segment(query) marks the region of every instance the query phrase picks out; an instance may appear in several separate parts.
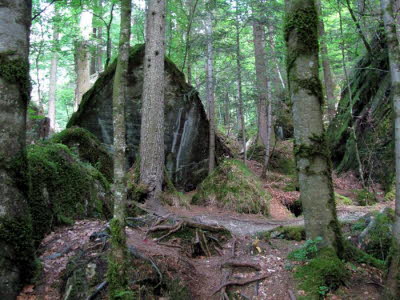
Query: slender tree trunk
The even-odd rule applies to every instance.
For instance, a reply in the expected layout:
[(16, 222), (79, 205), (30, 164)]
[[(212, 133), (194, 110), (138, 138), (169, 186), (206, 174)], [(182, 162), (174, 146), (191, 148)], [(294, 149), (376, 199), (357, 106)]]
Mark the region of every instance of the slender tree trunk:
[(325, 39), (326, 34), (324, 24), (322, 17), (322, 13), (321, 0), (317, 0), (317, 4), (319, 15), (320, 13), (319, 24), (320, 45), (320, 49), (324, 78), (324, 83), (327, 101), (328, 107), (328, 116), (329, 120), (332, 120), (335, 114), (336, 108), (335, 110), (336, 103), (334, 95), (334, 84), (330, 64), (327, 45)]
[(396, 23), (393, 12), (395, 1), (387, 0), (381, 0), (381, 6), (385, 28), (386, 35), (386, 39), (388, 46), (389, 59), (391, 79), (391, 94), (393, 98), (393, 104), (395, 116), (395, 154), (396, 176), (396, 182), (395, 186), (396, 190), (395, 211), (395, 220), (392, 229), (392, 247), (390, 252), (389, 265), (387, 276), (385, 292), (385, 299), (400, 299), (400, 50), (399, 42), (397, 38)]
[(367, 51), (367, 52), (371, 54), (372, 52), (371, 48), (368, 42), (366, 35), (365, 35), (359, 22), (355, 15), (355, 14), (351, 6), (350, 0), (346, 0), (346, 5), (350, 13), (352, 19), (356, 27), (358, 33), (361, 39), (362, 40)]
[(258, 96), (258, 129), (257, 144), (263, 145), (265, 146), (267, 142), (267, 119), (266, 121), (267, 113), (267, 100), (268, 96), (267, 92), (268, 86), (268, 81), (266, 71), (265, 41), (265, 34), (264, 25), (259, 22), (257, 18), (254, 19), (253, 26), (254, 47), (255, 53), (256, 79), (257, 92)]
[(243, 158), (245, 165), (247, 161), (246, 136), (245, 124), (244, 115), (244, 111), (242, 95), (242, 82), (241, 67), (241, 63), (240, 40), (239, 15), (239, 12), (238, 5), (236, 2), (236, 20), (235, 24), (236, 30), (236, 51), (237, 73), (238, 96), (240, 115), (240, 117), (242, 136)]
[(205, 22), (206, 31), (207, 39), (207, 52), (206, 71), (207, 83), (206, 81), (207, 96), (209, 123), (209, 175), (215, 167), (215, 120), (214, 97), (214, 85), (213, 62), (213, 36), (212, 12), (208, 11)]
[(57, 78), (58, 52), (58, 45), (59, 33), (56, 25), (54, 23), (53, 30), (53, 49), (51, 61), (50, 72), (50, 79), (48, 109), (48, 117), (50, 121), (50, 132), (54, 132), (56, 128), (56, 100)]
[(111, 31), (111, 27), (113, 19), (114, 13), (113, 15), (115, 4), (113, 4), (115, 3), (111, 4), (110, 14), (110, 18), (109, 21), (106, 26), (106, 56), (105, 69), (107, 68), (109, 64), (111, 59), (112, 49)]
[(131, 0), (121, 0), (121, 19), (120, 30), (119, 53), (113, 85), (113, 123), (114, 171), (114, 183), (113, 187), (114, 193), (114, 215), (110, 225), (112, 235), (110, 259), (108, 270), (109, 292), (110, 299), (121, 299), (118, 294), (128, 290), (127, 263), (126, 235), (125, 230), (125, 211), (127, 192), (125, 172), (126, 174), (126, 158), (125, 153), (126, 147), (125, 130), (125, 109), (129, 55), (130, 40), (131, 8)]
[[(322, 119), (322, 110), (321, 105), (323, 98), (322, 87), (319, 77), (319, 65), (318, 54), (319, 50), (318, 39), (318, 14), (314, 0), (292, 0), (286, 4), (286, 12), (285, 39), (287, 47), (287, 69), (290, 97), (292, 105), (295, 145), (295, 154), (298, 173), (302, 205), (304, 211), (305, 227), (307, 238), (312, 239), (322, 237), (321, 247), (333, 247), (341, 257), (343, 248), (340, 228), (337, 219), (330, 165), (330, 155), (325, 136), (325, 131)], [(303, 22), (305, 17), (309, 22)]]
[(364, 170), (360, 155), (359, 147), (358, 144), (358, 140), (356, 132), (356, 125), (354, 120), (353, 109), (353, 98), (352, 91), (345, 60), (346, 55), (345, 54), (345, 46), (344, 41), (343, 26), (341, 9), (341, 5), (339, 1), (338, 2), (339, 22), (340, 25), (341, 41), (342, 65), (344, 73), (348, 91), (349, 97), (349, 111), (351, 119), (352, 124), (350, 130), (351, 128), (351, 135), (354, 141), (355, 153), (358, 166), (361, 183), (364, 189), (367, 189), (366, 182), (364, 176)]
[(146, 42), (144, 66), (144, 82), (143, 87), (142, 110), (140, 147), (140, 181), (148, 187), (149, 194), (146, 202), (149, 207), (156, 209), (161, 209), (161, 204), (159, 198), (162, 188), (164, 161), (164, 87), (165, 83), (164, 74), (165, 42), (165, 16), (166, 4), (164, 0), (150, 0), (147, 15), (147, 23)]
[(224, 126), (229, 129), (230, 125), (230, 101), (228, 92), (226, 92), (224, 99)]
[[(21, 167), (26, 167), (24, 151), (26, 136), (26, 121), (27, 105), (30, 97), (29, 58), (29, 37), (31, 21), (31, 0), (2, 0), (0, 7), (0, 299), (8, 300), (15, 299), (22, 285), (28, 281), (32, 275), (32, 266), (35, 260), (32, 240), (29, 210), (25, 196), (18, 186), (12, 164), (16, 157), (20, 158), (22, 162)], [(20, 170), (19, 175), (25, 174), (24, 170)], [(18, 178), (21, 185), (22, 178)]]
[(90, 88), (90, 59), (89, 42), (89, 38), (91, 30), (87, 26), (85, 22), (88, 17), (93, 15), (82, 11), (81, 15), (80, 26), (80, 31), (81, 35), (80, 39), (75, 41), (75, 60), (76, 82), (75, 97), (74, 110), (76, 111), (82, 99), (83, 94)]

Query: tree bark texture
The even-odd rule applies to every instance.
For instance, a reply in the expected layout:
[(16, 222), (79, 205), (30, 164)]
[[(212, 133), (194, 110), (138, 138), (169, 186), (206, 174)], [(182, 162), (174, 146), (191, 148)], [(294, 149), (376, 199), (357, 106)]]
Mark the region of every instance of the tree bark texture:
[(320, 50), (323, 70), (324, 78), (324, 83), (328, 108), (328, 116), (329, 120), (332, 120), (335, 114), (335, 107), (336, 103), (334, 95), (334, 88), (335, 88), (332, 76), (331, 68), (328, 54), (328, 50), (327, 45), (325, 39), (326, 34), (325, 32), (325, 28), (321, 13), (322, 13), (321, 0), (317, 0), (317, 4), (318, 12), (320, 16), (319, 21), (319, 26), (320, 46)]
[(264, 25), (255, 18), (253, 25), (254, 48), (255, 54), (256, 80), (256, 85), (258, 97), (258, 129), (257, 144), (266, 145), (268, 137), (267, 136), (267, 114), (268, 82), (266, 65), (265, 44), (265, 30)]
[[(29, 212), (25, 196), (18, 187), (15, 178), (15, 169), (11, 168), (14, 160), (19, 154), (21, 161), (25, 159), (24, 154), (20, 152), (25, 148), (26, 132), (26, 120), (27, 106), (30, 94), (29, 63), (28, 59), (29, 51), (29, 36), (31, 21), (31, 13), (32, 5), (30, 0), (2, 0), (0, 7), (0, 299), (15, 299), (23, 281), (28, 279), (31, 274), (27, 265), (23, 265), (17, 262), (20, 250), (27, 246), (31, 247), (32, 253), (24, 252), (24, 259), (34, 260), (33, 249), (31, 241), (31, 232)], [(15, 241), (6, 237), (14, 237), (21, 238)]]
[(333, 247), (340, 257), (343, 248), (341, 234), (336, 214), (336, 210), (331, 173), (331, 166), (329, 150), (327, 145), (322, 118), (322, 110), (321, 106), (323, 99), (322, 86), (319, 77), (318, 54), (319, 50), (318, 39), (318, 15), (315, 0), (292, 0), (286, 6), (285, 40), (287, 47), (287, 69), (290, 97), (292, 105), (295, 145), (295, 154), (301, 194), (300, 198), (303, 205), (306, 235), (309, 240), (318, 237), (323, 237), (321, 247)]
[(214, 81), (213, 62), (214, 64), (213, 53), (213, 19), (212, 12), (208, 11), (206, 16), (205, 25), (207, 40), (207, 47), (206, 70), (206, 80), (207, 100), (208, 106), (209, 128), (209, 175), (215, 167), (215, 118)]
[(147, 12), (147, 25), (144, 67), (144, 78), (142, 102), (141, 136), (140, 141), (140, 181), (147, 186), (149, 192), (147, 202), (150, 207), (159, 208), (161, 207), (159, 196), (162, 190), (163, 174), (164, 162), (165, 158), (164, 151), (164, 62), (165, 52), (165, 14), (166, 4), (164, 0), (150, 0)]
[(56, 128), (56, 98), (57, 80), (57, 76), (58, 54), (57, 49), (59, 34), (56, 24), (53, 27), (53, 49), (51, 61), (50, 71), (49, 90), (48, 113), (48, 117), (50, 121), (50, 129), (53, 133)]
[(243, 158), (245, 165), (247, 160), (246, 137), (245, 123), (244, 114), (244, 110), (242, 94), (242, 82), (241, 63), (240, 40), (239, 16), (238, 6), (236, 6), (236, 20), (235, 24), (236, 30), (236, 51), (237, 73), (238, 96), (240, 116), (241, 128), (242, 137), (243, 157)]
[(126, 271), (127, 257), (125, 225), (125, 211), (127, 192), (126, 175), (126, 163), (125, 152), (126, 148), (125, 125), (125, 104), (129, 57), (131, 25), (131, 0), (121, 0), (121, 20), (120, 29), (119, 52), (113, 86), (113, 126), (114, 132), (113, 136), (114, 158), (114, 183), (113, 187), (114, 197), (114, 217), (110, 224), (112, 237), (111, 242), (111, 249), (108, 272), (109, 288), (109, 294), (111, 299), (120, 299), (117, 295), (121, 292), (127, 290), (127, 276)]
[(390, 254), (390, 262), (387, 276), (385, 292), (385, 299), (400, 299), (400, 53), (399, 42), (397, 38), (396, 21), (393, 12), (395, 1), (387, 0), (381, 0), (381, 6), (385, 28), (386, 38), (388, 46), (389, 60), (391, 79), (391, 94), (393, 98), (393, 103), (395, 120), (395, 154), (396, 176), (396, 181), (395, 186), (396, 190), (395, 209), (395, 219), (392, 230), (392, 234), (393, 238), (392, 243), (392, 248)]
[(90, 86), (90, 57), (89, 46), (88, 41), (84, 40), (77, 40), (75, 43), (75, 61), (76, 83), (75, 96), (74, 111), (77, 110), (82, 99), (84, 93), (89, 90)]

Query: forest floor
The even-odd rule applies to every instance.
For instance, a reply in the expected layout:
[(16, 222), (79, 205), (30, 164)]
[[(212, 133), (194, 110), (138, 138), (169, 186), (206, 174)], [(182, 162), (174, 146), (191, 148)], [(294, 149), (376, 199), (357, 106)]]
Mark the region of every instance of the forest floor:
[[(208, 225), (222, 226), (230, 230), (233, 236), (222, 245), (219, 255), (190, 257), (183, 251), (181, 246), (172, 239), (165, 243), (160, 243), (148, 236), (148, 227), (142, 228), (127, 227), (128, 246), (132, 246), (145, 256), (151, 258), (159, 265), (166, 265), (167, 271), (176, 275), (186, 284), (190, 291), (192, 299), (223, 299), (225, 289), (221, 285), (229, 283), (227, 290), (233, 299), (261, 299), (292, 300), (305, 293), (297, 288), (292, 274), (297, 263), (287, 260), (288, 253), (300, 247), (304, 242), (293, 241), (275, 238), (263, 238), (265, 232), (280, 226), (303, 224), (303, 217), (294, 217), (283, 203), (295, 201), (300, 195), (295, 191), (284, 191), (284, 187), (291, 179), (278, 173), (269, 175), (267, 180), (263, 182), (265, 188), (272, 196), (270, 207), (271, 215), (267, 218), (261, 215), (241, 214), (215, 207), (203, 207), (197, 206), (168, 208), (172, 216)], [(65, 280), (64, 275), (68, 260), (82, 251), (91, 251), (89, 255), (96, 256), (105, 247), (98, 247), (100, 240), (91, 240), (92, 233), (103, 231), (107, 223), (97, 220), (79, 220), (74, 225), (59, 228), (50, 234), (43, 240), (39, 249), (40, 259), (44, 267), (41, 277), (37, 284), (26, 286), (18, 298), (19, 300), (54, 299), (62, 299), (60, 288)], [(346, 285), (333, 293), (326, 295), (326, 299), (380, 299), (383, 272), (363, 264), (351, 266), (351, 278)], [(369, 212), (379, 210), (386, 206), (394, 206), (390, 201), (369, 206), (338, 205), (337, 210), (339, 219), (344, 222), (352, 222)], [(354, 190), (360, 187), (355, 177), (350, 173), (340, 176), (334, 176), (335, 192), (354, 200)], [(255, 174), (260, 175), (261, 165), (254, 161), (249, 161), (248, 165)], [(239, 284), (252, 279), (260, 279), (240, 287)], [(100, 293), (97, 299), (106, 299), (105, 293)], [(233, 261), (239, 264), (233, 267), (227, 266)], [(240, 267), (241, 263), (248, 267)]]

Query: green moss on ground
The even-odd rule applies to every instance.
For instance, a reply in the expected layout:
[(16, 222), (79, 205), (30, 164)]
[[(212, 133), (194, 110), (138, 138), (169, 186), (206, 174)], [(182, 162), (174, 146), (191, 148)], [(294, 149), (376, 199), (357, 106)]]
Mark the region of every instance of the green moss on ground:
[(55, 143), (60, 143), (66, 145), (74, 152), (78, 155), (81, 160), (89, 163), (101, 172), (105, 176), (107, 180), (111, 182), (113, 178), (113, 161), (111, 155), (107, 151), (101, 144), (99, 140), (91, 133), (85, 129), (78, 127), (73, 127), (64, 130), (61, 132), (53, 136), (51, 140)]
[(128, 268), (128, 261), (129, 255), (127, 250), (126, 239), (126, 235), (124, 229), (125, 224), (121, 224), (120, 221), (114, 218), (110, 221), (111, 241), (111, 251), (108, 258), (107, 280), (109, 284), (109, 295), (110, 299), (118, 299), (120, 300), (127, 299), (125, 300), (132, 299), (132, 291), (129, 290), (128, 283), (128, 276), (127, 272)]
[(69, 149), (68, 147), (62, 144), (44, 143), (45, 144), (32, 145), (27, 148), (27, 155), (29, 167), (30, 190), (28, 199), (32, 218), (34, 240), (38, 243), (46, 233), (50, 232), (56, 225), (71, 224), (74, 219), (88, 217), (103, 217), (108, 214), (107, 207), (103, 201), (98, 196), (99, 185), (102, 186), (103, 191), (109, 191), (109, 185), (106, 179), (99, 171), (88, 164), (84, 164), (79, 161)]
[(344, 284), (349, 277), (349, 273), (346, 268), (345, 264), (338, 258), (333, 249), (329, 248), (325, 248), (320, 250), (316, 257), (311, 260), (307, 263), (297, 268), (295, 272), (295, 277), (299, 282), (299, 288), (305, 291), (308, 299), (320, 299), (330, 291), (334, 290)]
[(352, 205), (353, 203), (352, 199), (351, 199), (347, 197), (342, 195), (335, 192), (335, 201), (337, 205)]
[(260, 181), (241, 161), (232, 159), (226, 159), (197, 187), (197, 192), (192, 199), (192, 204), (205, 205), (214, 204), (226, 208), (235, 210), (241, 213), (261, 213), (268, 216), (270, 195), (264, 190)]

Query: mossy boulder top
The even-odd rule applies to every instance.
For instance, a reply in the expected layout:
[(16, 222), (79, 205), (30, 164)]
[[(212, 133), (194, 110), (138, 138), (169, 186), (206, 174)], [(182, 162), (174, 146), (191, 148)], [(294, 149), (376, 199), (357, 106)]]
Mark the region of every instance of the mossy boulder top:
[[(195, 89), (185, 82), (184, 74), (169, 60), (165, 59), (165, 68), (165, 158), (167, 172), (178, 189), (187, 191), (192, 190), (207, 176), (209, 132), (209, 124), (203, 106)], [(87, 129), (112, 150), (113, 136), (112, 102), (113, 82), (116, 66), (115, 60), (99, 78), (91, 89), (84, 95), (78, 110), (71, 118), (67, 127), (78, 126)], [(128, 74), (128, 83), (125, 106), (127, 157), (128, 167), (132, 166), (139, 152), (141, 117), (141, 103), (143, 83), (143, 69), (144, 45), (137, 45), (131, 49)], [(224, 155), (228, 150), (217, 137), (216, 146), (217, 156)]]
[(243, 162), (233, 159), (225, 159), (199, 186), (195, 195), (194, 195), (191, 203), (201, 205), (214, 205), (234, 210), (240, 213), (261, 213), (265, 215), (269, 215), (269, 202), (271, 197), (264, 189), (261, 182)]

